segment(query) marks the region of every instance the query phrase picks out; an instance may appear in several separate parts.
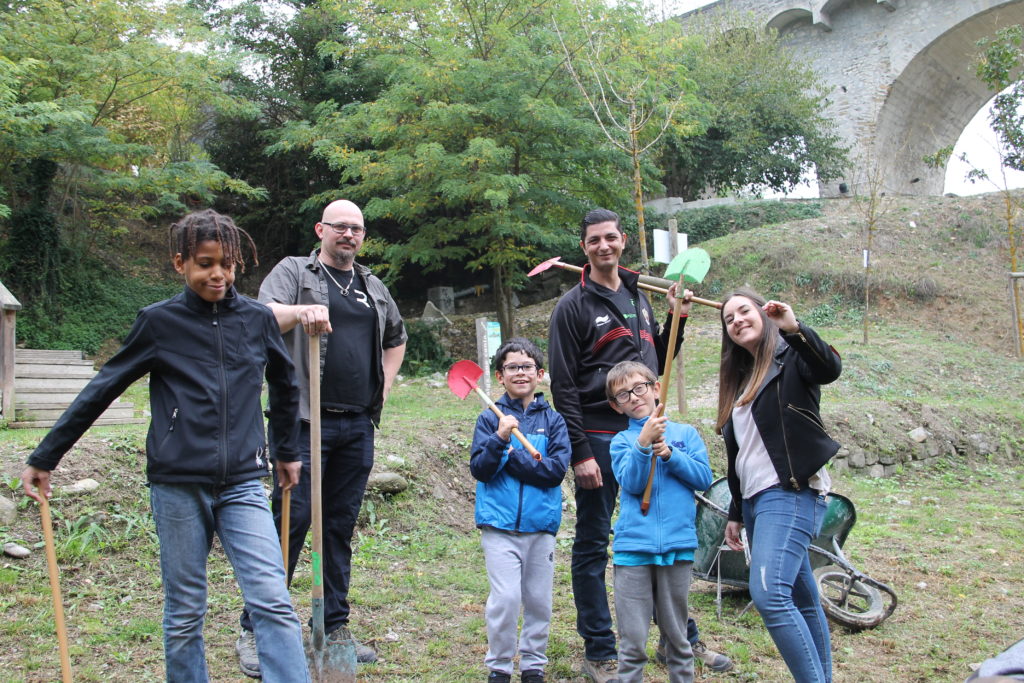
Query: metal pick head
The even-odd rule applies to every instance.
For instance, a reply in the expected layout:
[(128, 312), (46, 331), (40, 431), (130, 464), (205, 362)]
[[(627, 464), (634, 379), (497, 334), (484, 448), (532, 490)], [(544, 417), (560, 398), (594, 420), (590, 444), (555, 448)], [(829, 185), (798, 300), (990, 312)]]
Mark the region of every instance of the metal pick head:
[(561, 260), (559, 256), (546, 260), (535, 267), (528, 273), (528, 277), (531, 277), (547, 270), (554, 266), (559, 264)]

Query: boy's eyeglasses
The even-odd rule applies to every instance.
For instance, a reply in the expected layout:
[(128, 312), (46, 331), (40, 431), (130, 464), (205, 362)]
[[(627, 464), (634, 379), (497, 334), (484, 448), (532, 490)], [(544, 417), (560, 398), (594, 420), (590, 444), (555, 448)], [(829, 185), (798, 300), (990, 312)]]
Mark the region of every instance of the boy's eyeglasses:
[(653, 384), (654, 383), (650, 381), (645, 382), (634, 385), (631, 389), (621, 391), (614, 394), (613, 397), (616, 403), (621, 405), (627, 403), (630, 399), (631, 395), (638, 397), (645, 395)]
[(365, 232), (365, 227), (360, 225), (344, 223), (335, 223), (323, 222), (320, 224), (327, 227), (339, 234), (343, 234), (347, 231), (351, 231), (352, 235), (357, 237), (363, 235)]
[(521, 372), (525, 374), (531, 374), (536, 370), (537, 366), (532, 363), (526, 363), (522, 364), (507, 364), (502, 367), (503, 373), (508, 374), (517, 374)]

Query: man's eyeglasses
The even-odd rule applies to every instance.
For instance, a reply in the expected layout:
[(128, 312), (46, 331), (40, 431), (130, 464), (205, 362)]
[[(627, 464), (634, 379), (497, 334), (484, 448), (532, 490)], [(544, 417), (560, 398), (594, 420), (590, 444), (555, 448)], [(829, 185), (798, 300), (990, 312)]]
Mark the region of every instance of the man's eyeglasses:
[(320, 222), (322, 225), (331, 229), (338, 234), (343, 234), (347, 231), (351, 231), (352, 235), (357, 237), (363, 235), (365, 232), (365, 227), (357, 224)]
[(537, 368), (536, 364), (530, 363), (525, 363), (523, 364), (507, 364), (502, 366), (503, 374), (517, 374), (521, 372), (525, 374), (532, 374)]
[(621, 391), (614, 394), (613, 397), (616, 403), (621, 405), (627, 403), (630, 399), (631, 395), (638, 397), (645, 395), (653, 384), (654, 383), (650, 381), (645, 382), (634, 385), (631, 389)]

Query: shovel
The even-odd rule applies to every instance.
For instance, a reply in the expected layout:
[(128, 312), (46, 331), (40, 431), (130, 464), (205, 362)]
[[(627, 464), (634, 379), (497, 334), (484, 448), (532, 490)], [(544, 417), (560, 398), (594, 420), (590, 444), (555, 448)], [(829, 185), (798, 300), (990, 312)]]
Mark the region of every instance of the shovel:
[(354, 683), (356, 679), (356, 664), (355, 645), (352, 640), (326, 643), (324, 617), (322, 496), (321, 491), (321, 449), (319, 334), (312, 334), (309, 339), (309, 365), (311, 446), (310, 450), (312, 551), (312, 568), (313, 572), (311, 641), (307, 656), (311, 678), (316, 683)]
[[(473, 361), (467, 360), (461, 360), (452, 365), (448, 372), (447, 379), (449, 388), (461, 399), (465, 399), (474, 390), (490, 409), (501, 419), (504, 415), (491, 398), (477, 386), (477, 382), (484, 373), (483, 369)], [(539, 462), (542, 458), (540, 452), (530, 443), (518, 428), (513, 428), (512, 432), (518, 439), (533, 458)]]
[(59, 584), (59, 574), (56, 556), (53, 529), (48, 500), (45, 494), (40, 490), (39, 500), (40, 504), (40, 512), (44, 538), (49, 577), (53, 602), (55, 623), (58, 639), (63, 683), (71, 683), (72, 677), (69, 653), (69, 647), (64, 615), (61, 592)]
[[(578, 273), (582, 272), (583, 268), (562, 262), (560, 257), (554, 257), (539, 264), (528, 273), (529, 278), (554, 267)], [(639, 276), (638, 287), (647, 291), (664, 295), (668, 292), (667, 286), (660, 286), (665, 280), (644, 275)], [(720, 302), (696, 297), (691, 297), (692, 302), (719, 309), (723, 306)]]
[[(679, 282), (681, 288), (685, 282), (700, 283), (706, 275), (710, 267), (710, 256), (701, 248), (691, 248), (677, 255), (668, 266), (665, 277)], [(670, 330), (664, 374), (661, 383), (661, 388), (659, 396), (660, 410), (664, 412), (670, 383), (682, 303), (681, 298), (676, 298)], [(646, 515), (649, 510), (657, 457), (652, 453), (649, 475), (641, 503), (641, 514)]]

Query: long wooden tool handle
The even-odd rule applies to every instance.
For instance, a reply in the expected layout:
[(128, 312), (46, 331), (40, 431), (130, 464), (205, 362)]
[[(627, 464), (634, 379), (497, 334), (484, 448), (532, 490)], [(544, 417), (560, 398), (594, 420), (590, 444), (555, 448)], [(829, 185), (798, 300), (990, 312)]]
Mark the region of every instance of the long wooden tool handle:
[(322, 502), (321, 491), (321, 451), (320, 386), (320, 368), (319, 335), (315, 333), (309, 337), (309, 385), (311, 489), (312, 563), (312, 645), (315, 652), (322, 652), (324, 647), (324, 607), (323, 562)]
[[(641, 281), (638, 281), (638, 287), (651, 292), (666, 295), (669, 289), (664, 288)], [(691, 297), (692, 302), (718, 309), (722, 308), (721, 302), (695, 297)], [(554, 263), (555, 266), (574, 272), (582, 272), (583, 269), (580, 267), (562, 263)]]
[[(680, 298), (676, 298), (670, 330), (664, 374), (662, 379), (659, 400), (662, 413), (666, 410), (667, 395), (671, 377), (672, 365), (674, 361), (676, 340), (678, 335), (679, 322), (681, 317), (681, 308), (682, 302)], [(650, 471), (641, 502), (641, 515), (646, 515), (650, 507), (650, 499), (652, 493), (657, 456), (652, 453)], [(682, 276), (680, 276), (680, 286), (682, 283)]]
[(289, 562), (290, 513), (291, 493), (291, 489), (286, 489), (282, 492), (281, 503), (281, 517), (280, 542), (285, 572), (287, 577)]
[[(540, 461), (542, 457), (540, 453), (526, 438), (518, 428), (513, 428), (512, 432), (520, 441), (524, 446), (527, 451), (536, 461)], [(499, 418), (503, 418), (504, 415), (491, 398), (477, 386), (474, 385), (474, 389), (487, 405)]]
[(59, 647), (59, 651), (62, 673), (62, 679), (64, 683), (71, 683), (72, 677), (69, 653), (69, 647), (61, 594), (52, 523), (48, 501), (44, 493), (40, 492), (40, 512), (44, 538), (50, 585), (53, 601), (54, 615)]

